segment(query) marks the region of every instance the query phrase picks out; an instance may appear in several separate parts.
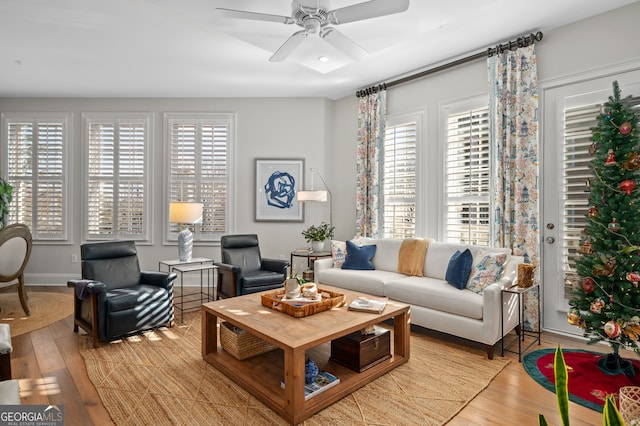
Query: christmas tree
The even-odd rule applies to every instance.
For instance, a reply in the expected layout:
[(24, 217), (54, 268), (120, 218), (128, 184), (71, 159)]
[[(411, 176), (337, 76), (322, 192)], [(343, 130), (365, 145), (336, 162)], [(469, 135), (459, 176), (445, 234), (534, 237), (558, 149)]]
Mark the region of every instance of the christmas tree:
[(629, 104), (630, 96), (622, 99), (618, 83), (613, 82), (613, 94), (604, 105), (597, 119), (597, 126), (593, 128), (589, 153), (594, 156), (590, 163), (592, 175), (585, 181), (590, 194), (587, 224), (576, 264), (581, 286), (574, 291), (568, 318), (569, 322), (582, 328), (590, 344), (605, 340), (612, 347), (613, 353), (599, 361), (600, 366), (613, 372), (633, 375), (633, 368), (628, 361), (622, 361), (618, 355), (619, 348), (628, 348), (640, 353), (640, 190), (635, 190), (640, 173), (640, 150), (637, 127), (637, 115)]

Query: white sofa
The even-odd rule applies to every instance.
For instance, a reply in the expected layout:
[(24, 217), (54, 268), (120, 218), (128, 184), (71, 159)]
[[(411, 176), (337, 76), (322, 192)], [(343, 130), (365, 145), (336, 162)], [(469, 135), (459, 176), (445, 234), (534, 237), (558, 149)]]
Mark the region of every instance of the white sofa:
[(393, 300), (409, 304), (412, 324), (435, 330), (485, 344), (488, 358), (493, 359), (493, 347), (501, 338), (501, 311), (505, 317), (504, 330), (505, 334), (516, 326), (518, 321), (518, 314), (516, 310), (515, 295), (508, 293), (504, 296), (504, 310), (501, 309), (501, 289), (513, 285), (517, 277), (517, 265), (524, 262), (523, 257), (509, 255), (500, 280), (487, 286), (481, 294), (465, 289), (460, 290), (447, 282), (445, 276), (451, 256), (458, 250), (462, 251), (469, 248), (475, 259), (482, 252), (511, 252), (507, 249), (503, 249), (437, 242), (430, 239), (424, 263), (423, 277), (410, 276), (397, 272), (401, 240), (361, 238), (358, 244), (365, 245), (375, 244), (377, 248), (372, 262), (376, 270), (353, 270), (334, 267), (332, 258), (318, 259), (314, 265), (314, 277), (317, 284), (324, 284), (373, 295), (386, 296)]

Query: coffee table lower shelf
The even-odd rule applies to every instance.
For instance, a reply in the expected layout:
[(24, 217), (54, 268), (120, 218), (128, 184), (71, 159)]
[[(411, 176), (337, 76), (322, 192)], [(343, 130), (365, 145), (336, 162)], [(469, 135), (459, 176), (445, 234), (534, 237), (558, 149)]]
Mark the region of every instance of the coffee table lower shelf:
[[(301, 354), (295, 349), (280, 348), (273, 351), (244, 360), (238, 360), (219, 346), (217, 316), (203, 308), (203, 331), (202, 350), (204, 359), (272, 409), (279, 415), (292, 424), (297, 424), (363, 386), (409, 360), (408, 340), (408, 312), (394, 318), (393, 344), (391, 357), (360, 373), (330, 361), (330, 340), (308, 349)], [(293, 371), (304, 371), (304, 360), (310, 356), (321, 370), (330, 372), (340, 378), (340, 383), (305, 401), (303, 393), (304, 378), (295, 380), (286, 377), (285, 370), (289, 370), (289, 375), (293, 378)], [(280, 382), (284, 378), (287, 384), (283, 390)], [(347, 330), (337, 337), (348, 334), (353, 330)]]

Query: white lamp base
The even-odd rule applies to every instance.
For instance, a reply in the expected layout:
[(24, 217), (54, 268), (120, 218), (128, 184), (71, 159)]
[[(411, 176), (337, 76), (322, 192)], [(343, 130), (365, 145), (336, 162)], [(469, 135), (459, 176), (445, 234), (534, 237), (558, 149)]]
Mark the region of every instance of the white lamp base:
[(186, 226), (183, 230), (178, 233), (178, 240), (179, 260), (184, 262), (192, 260), (193, 234)]

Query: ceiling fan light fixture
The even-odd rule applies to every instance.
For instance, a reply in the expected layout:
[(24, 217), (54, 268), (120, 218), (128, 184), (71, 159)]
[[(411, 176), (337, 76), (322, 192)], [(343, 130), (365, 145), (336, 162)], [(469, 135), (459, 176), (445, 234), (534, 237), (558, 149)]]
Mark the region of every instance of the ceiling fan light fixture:
[(303, 21), (303, 25), (306, 32), (310, 34), (317, 34), (321, 26), (321, 24), (320, 20), (314, 17), (309, 17)]
[(370, 0), (331, 10), (330, 0), (292, 0), (292, 13), (291, 17), (230, 9), (218, 8), (214, 11), (220, 16), (239, 19), (278, 22), (286, 24), (295, 24), (303, 29), (295, 33), (268, 59), (272, 62), (284, 61), (309, 34), (317, 34), (334, 47), (355, 60), (364, 59), (368, 52), (344, 34), (328, 25), (338, 25), (358, 21), (404, 12), (408, 9), (410, 0)]

